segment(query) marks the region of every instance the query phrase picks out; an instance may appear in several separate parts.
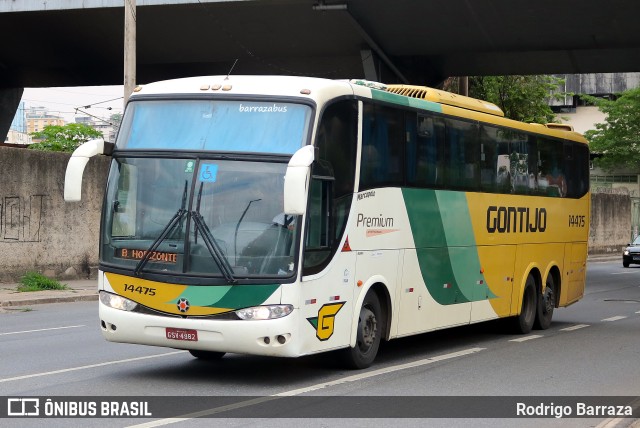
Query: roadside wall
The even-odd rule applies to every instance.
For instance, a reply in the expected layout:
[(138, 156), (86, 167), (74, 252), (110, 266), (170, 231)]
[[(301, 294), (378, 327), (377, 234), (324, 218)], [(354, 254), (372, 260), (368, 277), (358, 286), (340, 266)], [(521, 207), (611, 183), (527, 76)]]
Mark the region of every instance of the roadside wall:
[(23, 149), (0, 147), (0, 282), (15, 282), (28, 270), (34, 270), (51, 277), (62, 278), (87, 278), (94, 273), (98, 262), (99, 224), (104, 187), (110, 158), (103, 156), (96, 156), (89, 161), (85, 170), (81, 202), (65, 203), (63, 199), (63, 191), (65, 170), (70, 154), (45, 152)]
[(622, 248), (629, 243), (631, 236), (631, 199), (629, 193), (624, 189), (598, 189), (597, 192), (592, 193), (591, 206), (591, 221), (589, 241), (589, 254), (617, 254), (621, 256)]

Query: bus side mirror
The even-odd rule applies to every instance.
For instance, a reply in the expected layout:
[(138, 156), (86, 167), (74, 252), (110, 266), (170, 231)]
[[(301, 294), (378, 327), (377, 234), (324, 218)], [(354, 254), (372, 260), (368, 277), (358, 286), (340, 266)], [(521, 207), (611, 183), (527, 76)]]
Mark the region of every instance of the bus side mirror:
[(64, 200), (68, 202), (81, 200), (82, 179), (84, 170), (90, 158), (98, 154), (111, 154), (114, 146), (112, 143), (107, 143), (102, 139), (94, 139), (86, 142), (78, 147), (72, 154), (66, 167), (64, 186)]
[(309, 179), (310, 167), (315, 158), (315, 147), (308, 145), (296, 151), (290, 160), (287, 167), (284, 184), (284, 213), (288, 215), (303, 215), (306, 209), (309, 184)]

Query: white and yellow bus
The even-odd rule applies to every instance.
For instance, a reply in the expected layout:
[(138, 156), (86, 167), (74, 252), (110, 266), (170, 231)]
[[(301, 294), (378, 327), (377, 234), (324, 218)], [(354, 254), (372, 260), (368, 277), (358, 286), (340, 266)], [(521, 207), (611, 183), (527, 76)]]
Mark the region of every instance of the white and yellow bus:
[(517, 332), (526, 333), (534, 327), (548, 329), (555, 308), (569, 305), (583, 297), (589, 221), (588, 148), (585, 139), (565, 126), (526, 124), (506, 119), (496, 105), (428, 88), (296, 77), (212, 76), (165, 81), (138, 87), (129, 100), (115, 145), (98, 140), (86, 143), (73, 154), (66, 172), (65, 199), (80, 200), (83, 167), (93, 154), (111, 154), (112, 160), (105, 196), (101, 228), (99, 284), (99, 315), (104, 337), (110, 341), (186, 349), (197, 358), (214, 359), (230, 353), (293, 357), (337, 350), (350, 367), (361, 368), (371, 365), (383, 340), (506, 317)]

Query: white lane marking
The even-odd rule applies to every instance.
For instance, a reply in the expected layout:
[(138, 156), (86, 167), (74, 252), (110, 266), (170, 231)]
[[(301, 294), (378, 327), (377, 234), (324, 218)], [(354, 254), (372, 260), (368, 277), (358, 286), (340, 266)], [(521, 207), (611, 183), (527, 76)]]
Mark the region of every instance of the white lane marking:
[(615, 275), (628, 274), (634, 274), (637, 272), (632, 270), (633, 271), (628, 271), (613, 273), (611, 273), (611, 275)]
[(640, 314), (640, 311), (637, 311), (636, 314)]
[(101, 363), (58, 370), (47, 372), (38, 373), (19, 376), (8, 378), (0, 379), (0, 383), (26, 379), (31, 378), (51, 375), (75, 371), (111, 365), (130, 362), (143, 360), (167, 356), (173, 355), (186, 352), (181, 350), (172, 352), (147, 356), (107, 362)]
[(0, 333), (0, 336), (27, 333), (46, 331), (65, 329), (84, 327), (86, 326), (84, 325), (75, 325), (71, 326), (67, 326), (51, 328), (40, 329), (21, 331), (2, 333)]
[(406, 369), (423, 366), (437, 362), (464, 356), (474, 354), (487, 348), (471, 348), (466, 350), (460, 351), (420, 360), (414, 362), (393, 366), (364, 373), (350, 376), (332, 381), (280, 393), (223, 406), (183, 415), (172, 418), (161, 419), (141, 424), (131, 426), (128, 428), (147, 428), (167, 425), (192, 419), (212, 415), (230, 410), (246, 407), (284, 397), (294, 396), (333, 386), (365, 379)]
[(607, 319), (602, 319), (601, 322), (611, 322), (627, 318), (627, 316), (613, 316), (615, 317), (605, 318)]
[(561, 331), (574, 331), (583, 328), (588, 327), (591, 325), (583, 324), (580, 324), (576, 325), (562, 329), (559, 330)]
[(515, 339), (511, 339), (510, 342), (524, 342), (526, 341), (540, 338), (545, 336), (539, 335), (529, 335), (519, 338)]

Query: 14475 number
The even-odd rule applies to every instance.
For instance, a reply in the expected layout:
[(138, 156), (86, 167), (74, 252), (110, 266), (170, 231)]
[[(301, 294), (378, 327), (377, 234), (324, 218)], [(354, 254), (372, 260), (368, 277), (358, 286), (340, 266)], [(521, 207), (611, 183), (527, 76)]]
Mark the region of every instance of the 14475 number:
[(585, 227), (586, 220), (584, 215), (569, 215), (569, 227)]
[(153, 296), (157, 293), (155, 288), (151, 288), (139, 286), (136, 286), (132, 284), (125, 284), (124, 287), (125, 292), (137, 293), (145, 295)]

